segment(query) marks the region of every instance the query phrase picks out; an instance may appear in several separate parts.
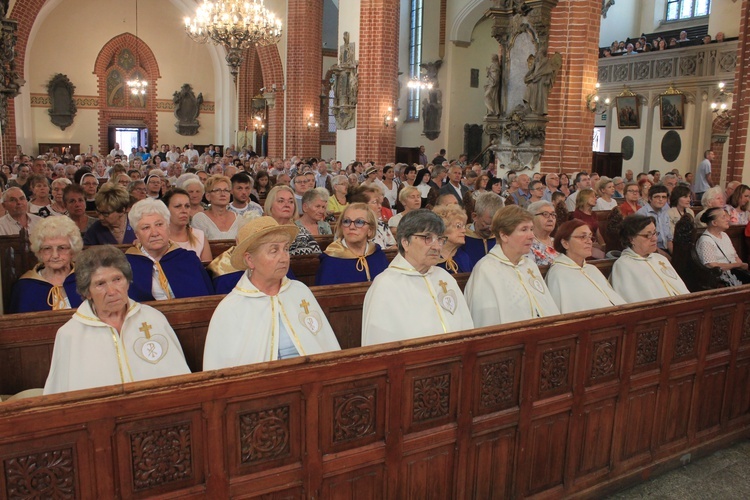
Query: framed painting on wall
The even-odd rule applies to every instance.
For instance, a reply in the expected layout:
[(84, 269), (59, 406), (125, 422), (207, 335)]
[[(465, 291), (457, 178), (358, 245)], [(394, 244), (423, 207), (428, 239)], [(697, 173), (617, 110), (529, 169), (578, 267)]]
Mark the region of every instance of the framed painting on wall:
[(638, 103), (638, 96), (628, 92), (629, 93), (624, 93), (616, 97), (617, 116), (618, 122), (618, 128), (623, 129), (640, 129), (640, 109)]
[(659, 96), (660, 114), (660, 129), (685, 129), (684, 110), (684, 101), (685, 97), (681, 92), (668, 92)]

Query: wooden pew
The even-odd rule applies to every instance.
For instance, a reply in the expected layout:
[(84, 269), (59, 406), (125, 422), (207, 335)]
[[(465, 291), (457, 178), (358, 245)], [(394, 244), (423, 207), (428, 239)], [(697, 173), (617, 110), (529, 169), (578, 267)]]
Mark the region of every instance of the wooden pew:
[(351, 497), (354, 491), (367, 492), (375, 498), (442, 498), (599, 497), (658, 472), (679, 466), (687, 453), (694, 459), (750, 435), (750, 286), (656, 301), (409, 341), (205, 373), (31, 399), (0, 405), (0, 495), (11, 499), (21, 490), (28, 496), (216, 498), (245, 497), (326, 498)]
[[(73, 310), (8, 315), (0, 317), (0, 394), (14, 394), (26, 389), (43, 386), (49, 369), (56, 331), (72, 316)], [(210, 296), (148, 303), (163, 313), (178, 336), (190, 368), (193, 372), (202, 370), (203, 348), (209, 322), (216, 306), (224, 296)], [(336, 285), (311, 288), (337, 336), (340, 346), (344, 349), (359, 347), (361, 342), (362, 307), (369, 283), (346, 285)], [(614, 260), (592, 261), (607, 277)], [(455, 277), (462, 290), (468, 280), (469, 274), (460, 274)], [(542, 274), (546, 274), (546, 268), (541, 268)]]

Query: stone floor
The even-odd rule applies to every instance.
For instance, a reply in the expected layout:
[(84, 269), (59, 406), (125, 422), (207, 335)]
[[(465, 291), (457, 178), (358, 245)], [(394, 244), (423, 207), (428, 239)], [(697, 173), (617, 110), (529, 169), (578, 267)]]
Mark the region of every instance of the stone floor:
[(750, 440), (743, 440), (731, 447), (720, 451), (628, 489), (619, 492), (607, 498), (614, 500), (649, 499), (721, 500), (750, 499)]

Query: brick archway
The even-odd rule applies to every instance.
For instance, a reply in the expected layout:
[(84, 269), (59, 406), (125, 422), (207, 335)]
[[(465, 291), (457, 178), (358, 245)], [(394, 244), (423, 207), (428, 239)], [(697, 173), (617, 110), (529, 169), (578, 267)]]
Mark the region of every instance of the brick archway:
[[(158, 133), (156, 111), (157, 80), (160, 76), (158, 64), (151, 48), (140, 39), (136, 40), (135, 36), (129, 33), (124, 33), (110, 39), (101, 49), (95, 61), (93, 74), (97, 75), (99, 104), (99, 121), (98, 126), (99, 148), (100, 154), (105, 154), (109, 151), (108, 128), (116, 120), (138, 121), (144, 123), (149, 132), (149, 140), (151, 144), (158, 142)], [(109, 106), (107, 98), (107, 78), (110, 71), (116, 64), (116, 59), (123, 49), (129, 49), (133, 54), (137, 53), (137, 66), (134, 70), (139, 72), (148, 83), (148, 91), (146, 95), (145, 106), (141, 107), (121, 106)]]

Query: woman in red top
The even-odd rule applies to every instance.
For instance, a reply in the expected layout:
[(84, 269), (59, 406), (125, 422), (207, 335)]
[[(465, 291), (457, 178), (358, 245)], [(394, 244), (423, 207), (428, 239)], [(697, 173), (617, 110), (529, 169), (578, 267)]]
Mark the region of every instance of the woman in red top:
[(595, 242), (594, 257), (603, 259), (605, 243), (599, 228), (597, 217), (593, 212), (593, 209), (596, 204), (597, 197), (593, 189), (586, 188), (579, 191), (576, 198), (576, 209), (573, 213), (573, 218), (583, 221), (590, 229), (596, 238)]
[(618, 206), (623, 217), (633, 214), (642, 207), (639, 203), (640, 193), (640, 189), (637, 183), (633, 182), (630, 182), (626, 184), (624, 191), (624, 202)]

